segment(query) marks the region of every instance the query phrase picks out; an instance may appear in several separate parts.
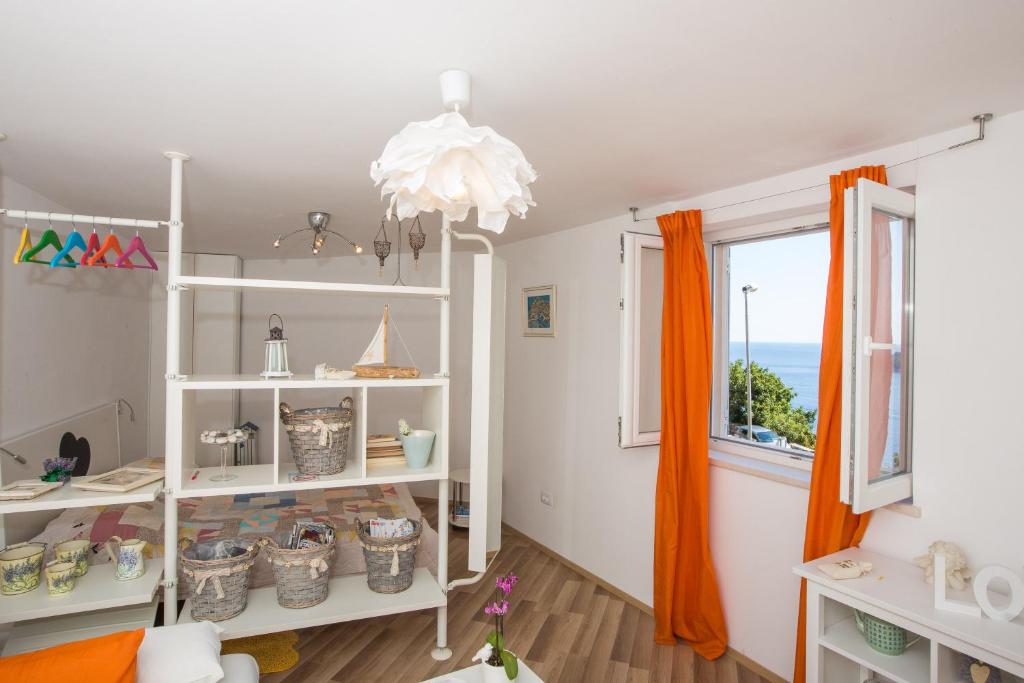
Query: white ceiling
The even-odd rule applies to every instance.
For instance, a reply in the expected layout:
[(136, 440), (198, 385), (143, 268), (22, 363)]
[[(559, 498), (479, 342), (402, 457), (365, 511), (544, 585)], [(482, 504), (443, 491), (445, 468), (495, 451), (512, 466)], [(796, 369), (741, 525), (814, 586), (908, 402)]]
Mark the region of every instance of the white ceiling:
[[(757, 179), (967, 124), (974, 113), (1024, 110), (1024, 1), (903, 0), (741, 2), (565, 0), (348, 2), (341, 0), (265, 1), (241, 0), (0, 2), (0, 130), (10, 137), (0, 144), (0, 171), (77, 212), (147, 217), (166, 217), (168, 169), (161, 150), (180, 150), (195, 157), (186, 167), (185, 249), (267, 256), (275, 234), (304, 224), (307, 209), (331, 211), (332, 226), (367, 245), (377, 229), (382, 208), (367, 171), (389, 137), (408, 121), (429, 118), (441, 111), (437, 74), (445, 68), (466, 68), (474, 77), (470, 122), (492, 126), (519, 144), (540, 174), (527, 220), (510, 219), (505, 241), (559, 230), (653, 204)], [(288, 246), (289, 254), (308, 254), (305, 242)]]

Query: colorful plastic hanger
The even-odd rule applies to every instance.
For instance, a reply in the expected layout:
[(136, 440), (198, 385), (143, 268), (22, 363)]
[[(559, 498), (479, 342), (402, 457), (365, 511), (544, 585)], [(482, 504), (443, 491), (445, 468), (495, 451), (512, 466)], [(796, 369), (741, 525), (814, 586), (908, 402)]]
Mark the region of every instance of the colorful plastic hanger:
[[(87, 266), (92, 265), (88, 262), (92, 257), (100, 248), (100, 242), (94, 222), (93, 225), (93, 229), (88, 239), (86, 249), (79, 262), (79, 266)], [(99, 265), (106, 265), (106, 259), (101, 257), (101, 262)]]
[[(87, 244), (84, 238), (73, 223), (73, 230), (68, 236), (63, 248), (52, 258), (49, 264), (51, 268), (60, 267), (76, 268), (78, 264), (76, 260), (70, 257), (71, 250), (77, 248), (83, 252), (87, 252)], [(71, 263), (61, 262), (62, 258)]]
[[(47, 247), (53, 247), (58, 253), (63, 251), (63, 246), (58, 235), (53, 229), (51, 224), (41, 237), (38, 243), (33, 247), (22, 254), (21, 262), (27, 262), (45, 264), (49, 265), (52, 260), (45, 260), (37, 259), (34, 257)], [(65, 254), (64, 259), (69, 263), (74, 264), (74, 260), (69, 256)]]
[(21, 263), (23, 254), (28, 250), (33, 248), (31, 240), (27, 219), (23, 229), (18, 247), (13, 258), (13, 263), (16, 265)]
[[(141, 237), (137, 233), (131, 240), (124, 252), (116, 261), (115, 266), (119, 268), (124, 267), (130, 267), (154, 270), (158, 270), (157, 264), (149, 254)], [(136, 253), (139, 253), (148, 262), (149, 266), (132, 264), (129, 258)]]
[[(122, 257), (123, 251), (116, 235), (111, 228), (111, 231), (106, 238), (98, 250), (88, 259), (88, 266), (117, 267), (117, 262), (108, 262), (105, 257), (105, 253), (112, 250), (117, 257)], [(134, 267), (131, 263), (126, 263), (123, 267), (130, 269)]]

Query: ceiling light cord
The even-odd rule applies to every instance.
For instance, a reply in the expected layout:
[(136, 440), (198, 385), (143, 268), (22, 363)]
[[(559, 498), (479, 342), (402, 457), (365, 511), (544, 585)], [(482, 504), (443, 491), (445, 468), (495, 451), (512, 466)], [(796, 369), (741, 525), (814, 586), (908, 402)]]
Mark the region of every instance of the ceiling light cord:
[[(893, 164), (886, 166), (890, 169), (963, 147), (981, 141), (985, 140), (985, 124), (993, 118), (993, 113), (975, 115), (972, 120), (978, 124), (979, 130), (978, 135), (974, 138)], [(702, 214), (723, 209), (811, 190), (827, 187), (829, 183), (825, 182), (809, 186), (785, 191), (722, 205), (702, 210)], [(656, 217), (638, 218), (639, 207), (628, 207), (634, 223), (655, 220)]]

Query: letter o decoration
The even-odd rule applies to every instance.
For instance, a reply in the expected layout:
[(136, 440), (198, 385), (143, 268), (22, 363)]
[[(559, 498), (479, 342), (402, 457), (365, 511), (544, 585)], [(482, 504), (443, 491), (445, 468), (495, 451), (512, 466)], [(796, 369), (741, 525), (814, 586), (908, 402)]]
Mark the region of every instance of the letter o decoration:
[[(995, 564), (984, 568), (975, 575), (973, 589), (976, 601), (986, 615), (995, 620), (1011, 621), (1024, 610), (1024, 580), (1016, 573), (1007, 568)], [(992, 604), (988, 594), (988, 584), (996, 578), (1001, 578), (1009, 584), (1010, 591), (1009, 602), (1005, 607), (999, 608)]]

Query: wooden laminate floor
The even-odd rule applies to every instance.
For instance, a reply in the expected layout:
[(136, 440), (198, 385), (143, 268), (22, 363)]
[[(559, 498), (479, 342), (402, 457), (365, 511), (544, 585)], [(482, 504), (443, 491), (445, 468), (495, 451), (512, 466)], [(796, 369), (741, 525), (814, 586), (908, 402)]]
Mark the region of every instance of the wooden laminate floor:
[[(262, 676), (263, 683), (373, 682), (414, 683), (468, 666), (492, 626), (481, 611), (492, 592), (493, 576), (511, 571), (520, 577), (507, 621), (506, 646), (521, 657), (547, 683), (653, 683), (657, 682), (730, 683), (770, 683), (727, 656), (709, 663), (685, 645), (661, 646), (653, 643), (654, 618), (564, 565), (515, 532), (506, 531), (502, 549), (487, 578), (477, 584), (454, 590), (449, 600), (448, 639), (454, 656), (446, 662), (436, 662), (429, 656), (436, 639), (436, 610), (429, 610), (299, 630), (300, 663), (290, 671)], [(450, 529), (449, 565), (459, 577), (465, 571), (468, 548), (467, 531)], [(433, 502), (419, 501), (426, 517), (437, 528), (437, 508)]]

